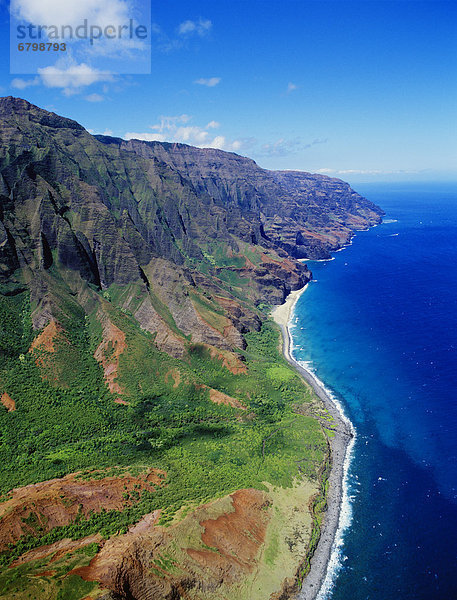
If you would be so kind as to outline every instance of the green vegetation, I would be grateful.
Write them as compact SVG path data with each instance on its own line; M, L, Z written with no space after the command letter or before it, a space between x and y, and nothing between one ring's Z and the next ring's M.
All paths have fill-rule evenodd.
M313 500L312 511L313 522L312 533L308 548L307 554L301 566L299 576L299 580L302 582L309 572L311 568L311 559L317 547L320 537L323 517L327 507L327 497L331 464L330 452L328 448L324 461L320 470L320 476L321 484L319 492Z
M87 582L77 575L72 574L63 579L63 583L61 588L58 593L57 600L78 600L88 594L93 590L94 586L93 582Z
M265 561L267 565L274 565L278 552L278 536L276 532L272 536L269 544L265 551Z
M143 291L139 284L131 284L127 286L121 286L117 284L112 284L109 289L110 300L112 300L115 304L120 305L125 301L133 297L133 301L130 305L130 311L134 311L137 310L145 299L143 293ZM168 307L164 304L153 290L149 288L149 298L153 307L171 329L173 331L180 336L185 337L182 331L178 328ZM132 314L123 310L124 314L132 316Z
M161 524L174 525L202 503L226 494L251 485L294 500L284 504L284 514L292 514L303 485L311 495L317 489L333 423L329 418L325 432L315 415L327 419L308 387L278 353L278 329L268 320L259 332L246 333L247 349L227 351L221 340L211 347L217 329L231 346L236 338L231 323L242 333L258 326L254 314L266 320L280 277L287 286L305 275L287 252L308 229L318 234L305 240L312 256L326 255L333 239L346 239L355 223L377 223L381 211L354 193L345 183L296 173L269 174L249 160L218 152L217 159L205 150L171 144L123 147L116 140L96 139L76 124L14 98L2 99L2 176L7 190L15 190L2 200L0 264L0 390L5 406L0 406L0 510L9 499L13 488L78 472L78 486L107 474L141 473L156 468L166 474L160 484L119 489L123 510L86 513L83 504L72 524L47 531L49 523L36 506L19 507L20 527L29 534L0 556L3 567L27 550L68 537L77 539L97 531L106 536L121 532L155 509L161 509ZM72 551L65 560L0 570L0 596L19 600L48 597L78 599L99 593L71 572L73 558L82 565L88 556ZM278 582L284 573L278 563L288 550L283 542L277 557L271 547L266 559L275 564ZM157 573L172 572L174 558L163 553L153 567ZM38 324L56 320L45 332L33 332L31 315ZM36 334L43 333L39 347L29 351ZM269 596L269 567L261 597ZM63 493L57 501L66 507L74 504ZM315 506L315 534L319 527L319 505ZM206 324L195 322L194 308Z
M109 318L125 332L128 350L121 355L119 365L122 382L129 394L130 406L118 406L105 387L101 367L92 356L101 330L73 306L67 306L65 327L68 341L59 345L58 351L66 357L69 352L78 357L78 378L75 386L74 362L63 362L58 380L73 382L70 387L42 378L36 355L26 351L30 337L26 296L2 298L4 321L1 349L5 357L0 370L1 384L16 401L17 411L9 413L0 406L0 478L4 494L14 487L62 476L82 469L81 478L103 476L107 467L142 469L146 466L163 469L167 474L163 486L128 494L133 504L120 511L93 512L87 520L81 515L71 524L45 533L37 526L35 535L23 538L0 557L1 563L6 565L29 549L67 537L75 539L97 532L107 537L118 532L123 532L145 514L162 508L161 524L171 523L182 506L197 505L244 487L264 488L264 482L289 488L296 477L304 476L316 480L326 451L326 441L316 419L293 412L292 406L312 402L311 393L278 352L278 332L274 323L266 322L261 331L246 334L248 345L244 355L247 373L233 374L201 344L190 346L188 363L179 361L157 351L149 334L142 331L129 316L114 307ZM213 388L239 400L246 407L245 411L210 402L208 388ZM165 377L172 369L179 370L181 381L177 386L174 379ZM89 473L96 467L99 473Z
M221 333L223 333L225 327L230 323L227 318L223 314L223 312L219 306L215 303L206 298L201 294L200 294L193 291L189 294L196 309L204 321Z
M71 553L66 553L61 559L52 555L45 558L31 561L13 568L5 569L0 574L0 596L9 600L31 600L54 597L58 600L79 600L91 594L98 586L92 582L87 582L77 575L68 573L74 569L88 565L90 561L98 550L98 546L94 543L82 547Z
M0 359L2 362L11 358L16 358L21 354L27 352L32 339L32 327L30 315L30 304L28 294L24 293L13 296L4 296L0 294Z

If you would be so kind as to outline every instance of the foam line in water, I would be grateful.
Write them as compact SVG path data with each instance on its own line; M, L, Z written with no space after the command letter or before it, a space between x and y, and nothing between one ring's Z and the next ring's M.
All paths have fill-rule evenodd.
M342 568L346 557L344 555L344 536L347 529L351 526L353 515L352 503L355 496L351 495L350 484L349 480L350 468L354 453L354 449L356 438L356 431L354 426L346 414L344 408L338 398L319 378L316 374L315 369L310 361L297 360L294 355L294 348L293 337L290 330L294 328L290 324L288 330L290 349L290 355L302 368L306 370L313 379L316 385L322 389L335 405L342 418L349 426L353 436L348 445L343 467L343 474L340 507L337 527L329 558L327 565L325 574L315 600L328 600L331 596L332 591L337 577ZM291 315L290 323L294 322L295 312L295 305ZM357 493L356 489L353 493Z
M299 263L300 262L306 263L309 262L326 262L335 260L335 257L329 257L331 258L319 259L307 258L297 259Z
M338 525L329 560L325 577L315 600L325 600L329 599L337 577L342 568L346 558L344 555L344 535L346 531L352 525L353 512L352 503L355 497L350 495L349 490L349 470L353 458L356 435L354 431L354 437L352 438L348 447L343 469L343 476L342 497Z

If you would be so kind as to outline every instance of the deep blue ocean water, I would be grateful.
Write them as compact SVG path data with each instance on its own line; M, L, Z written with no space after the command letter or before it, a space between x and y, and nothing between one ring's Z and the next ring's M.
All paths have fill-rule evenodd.
M358 191L381 206L387 213L383 224L356 235L351 246L337 253L332 261L308 263L315 278L296 304L292 329L295 358L308 363L317 375L337 397L356 428L357 436L348 479L352 521L343 535L343 543L331 591L320 596L334 600L356 600L457 599L457 185L392 186L355 186Z

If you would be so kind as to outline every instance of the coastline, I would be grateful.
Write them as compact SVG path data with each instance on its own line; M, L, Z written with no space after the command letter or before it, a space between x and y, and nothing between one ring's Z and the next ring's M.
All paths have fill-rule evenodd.
M291 353L291 336L289 326L295 305L301 294L305 292L308 284L301 289L290 293L284 304L278 306L272 311L271 316L281 329L283 345L282 350L286 359L312 388L334 420L336 430L334 437L329 439L331 450L331 470L328 482L327 507L323 521L320 538L316 549L310 562L311 568L303 583L300 592L295 596L296 600L315 600L326 580L328 568L332 557L332 552L340 526L341 511L344 494L344 483L348 466L348 459L354 438L354 428L331 397L322 382L311 372L306 369L294 359Z

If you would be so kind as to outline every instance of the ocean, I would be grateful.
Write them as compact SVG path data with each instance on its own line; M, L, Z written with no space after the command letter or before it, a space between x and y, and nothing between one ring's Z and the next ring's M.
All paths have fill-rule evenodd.
M318 599L347 600L451 600L457 598L457 186L440 184L406 185L355 186L358 191L382 207L387 213L382 224L367 231L358 232L351 245L334 254L333 261L308 261L314 278L296 304L291 325L294 358L303 363L318 376L341 404L354 425L357 434L349 470L342 523L327 582Z

